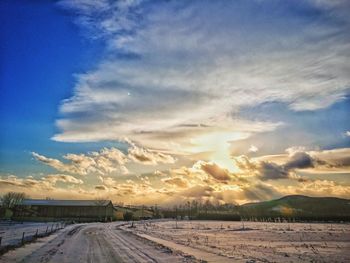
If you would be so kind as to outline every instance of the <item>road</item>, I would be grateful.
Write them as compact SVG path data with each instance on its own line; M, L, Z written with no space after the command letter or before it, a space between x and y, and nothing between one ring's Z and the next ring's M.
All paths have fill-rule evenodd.
M114 262L165 262L169 263L184 262L195 262L193 258L184 257L180 254L173 252L167 248L132 234L119 228L120 223L91 223L93 224L77 225L71 226L61 231L54 236L38 242L38 244L33 243L9 252L0 257L0 262L22 262L26 263L49 262L56 263L72 262L76 263L83 262L103 262L107 263Z

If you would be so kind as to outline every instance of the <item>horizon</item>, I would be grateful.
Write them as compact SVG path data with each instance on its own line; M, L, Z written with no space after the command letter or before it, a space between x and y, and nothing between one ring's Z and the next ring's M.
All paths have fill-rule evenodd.
M22 192L34 199L88 200L103 199L131 205L171 206L193 200L223 204L242 204L276 199L290 195L350 198L350 35L349 2L344 0L330 2L321 0L293 1L190 1L186 2L134 0L125 1L93 0L27 2L17 0L0 2L1 63L0 68L0 190L2 194L10 191Z
M171 206L166 206L164 207L160 205L156 204L151 204L147 205L143 204L130 204L124 203L114 202L110 199L56 199L48 197L44 199L34 198L29 197L31 196L25 196L25 198L21 201L26 200L38 200L45 201L43 200L52 201L110 201L112 202L114 206L129 207L140 207L151 208L155 206L155 207L162 208L174 208ZM292 197L296 197L317 198L333 198L337 199L350 200L349 198L342 198L331 196L317 196L297 195L286 195L281 197L273 199L263 200L256 201L239 204L237 203L211 204L214 205L230 205L241 206L249 204L253 204L279 200ZM193 199L192 201L196 201L200 202L197 204L204 204L201 200L197 200ZM176 206L180 204L182 203L178 203L174 205Z

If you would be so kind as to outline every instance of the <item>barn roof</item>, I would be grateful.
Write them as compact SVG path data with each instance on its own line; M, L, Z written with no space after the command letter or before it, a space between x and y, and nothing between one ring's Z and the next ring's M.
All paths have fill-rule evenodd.
M26 199L21 202L21 205L27 205L48 206L106 206L110 204L112 200L56 200L36 199Z

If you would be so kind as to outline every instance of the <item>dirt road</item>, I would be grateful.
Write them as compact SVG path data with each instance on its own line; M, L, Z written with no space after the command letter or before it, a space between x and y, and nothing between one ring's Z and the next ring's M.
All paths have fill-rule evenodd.
M165 262L169 263L176 262L195 262L194 259L185 257L164 247L139 237L120 229L118 223L95 223L91 224L70 226L53 237L42 240L37 244L34 243L7 253L0 258L0 262L55 262L59 263L68 262L130 262Z

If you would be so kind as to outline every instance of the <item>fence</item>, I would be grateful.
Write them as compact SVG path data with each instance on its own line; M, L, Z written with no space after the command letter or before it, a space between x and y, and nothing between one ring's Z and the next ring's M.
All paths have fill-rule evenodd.
M12 247L17 247L22 245L27 242L31 241L39 237L46 236L56 231L65 227L65 222L39 223L31 223L27 222L23 223L4 222L0 222L0 253L7 248Z

